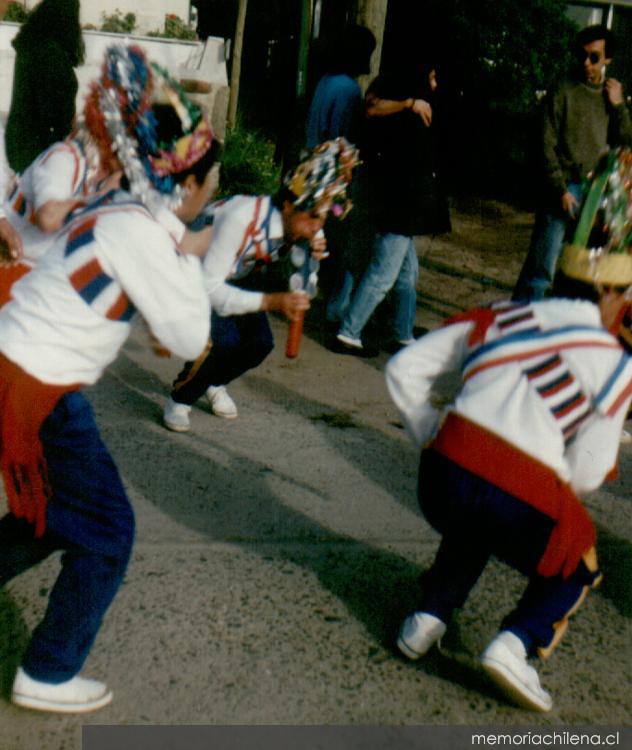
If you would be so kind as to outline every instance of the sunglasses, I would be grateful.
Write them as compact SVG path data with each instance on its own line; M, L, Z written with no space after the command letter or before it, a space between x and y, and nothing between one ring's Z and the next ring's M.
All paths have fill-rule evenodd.
M601 53L593 51L594 52L588 52L581 50L577 53L577 57L580 63L584 63L587 58L592 65L599 63L603 59Z

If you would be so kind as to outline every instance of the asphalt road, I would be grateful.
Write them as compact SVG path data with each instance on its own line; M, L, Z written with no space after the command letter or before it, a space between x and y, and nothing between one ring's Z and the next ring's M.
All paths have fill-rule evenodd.
M104 436L119 466L137 514L137 542L125 582L107 616L83 673L107 681L115 693L112 706L85 717L45 715L12 707L8 701L11 681L28 633L41 615L59 563L55 558L13 582L0 595L0 749L5 750L79 750L82 724L328 724L610 725L631 723L632 589L632 446L622 446L620 478L587 501L598 526L604 584L586 601L557 652L540 672L555 701L551 714L535 715L509 705L479 670L477 657L524 587L524 580L498 563L490 564L439 651L418 663L407 663L393 648L399 620L414 607L418 577L431 561L439 539L418 513L415 496L417 455L401 428L382 379L386 354L369 362L328 352L314 320L296 361L283 358L285 322L273 320L278 347L265 364L230 387L241 414L231 422L212 416L203 403L192 411L193 431L175 435L160 426L162 403L180 362L154 357L140 328L98 386L89 391ZM469 300L472 273L456 275L443 301L458 306ZM435 326L443 309L420 295L419 324ZM484 295L499 292L483 280Z

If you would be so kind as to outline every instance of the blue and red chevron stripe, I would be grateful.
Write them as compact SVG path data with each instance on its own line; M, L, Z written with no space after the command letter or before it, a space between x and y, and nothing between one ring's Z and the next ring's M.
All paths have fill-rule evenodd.
M128 322L133 316L136 309L118 283L104 271L91 245L94 243L94 229L98 216L90 215L83 221L74 226L68 235L64 254L67 259L73 257L82 250L85 256L80 265L69 272L69 280L73 287L85 302L108 319L115 321ZM103 295L107 291L107 296Z

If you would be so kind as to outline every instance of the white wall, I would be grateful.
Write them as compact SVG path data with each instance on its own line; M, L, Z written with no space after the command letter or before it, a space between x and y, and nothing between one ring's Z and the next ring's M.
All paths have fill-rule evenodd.
M105 50L111 44L129 41L142 47L150 59L167 69L173 77L185 83L185 90L197 90L201 93L189 94L192 98L206 107L210 111L213 127L218 137L223 138L225 130L228 95L228 85L225 58L225 46L223 38L210 37L204 42L187 42L176 40L137 36L126 37L121 35L92 31L83 31L86 51L86 63L77 69L79 88L77 99L77 111L81 112L88 84L99 76ZM0 116L4 121L10 107L15 53L10 43L21 26L14 23L0 22ZM37 96L45 96L45 92L33 92Z
M135 34L145 34L151 31L163 29L165 14L175 14L188 24L190 9L190 0L80 0L80 19L82 25L92 24L99 28L102 23L102 14L112 15L117 9L124 15L130 12L135 14L137 27L133 30ZM25 4L28 9L32 9L37 4L39 0L26 0Z

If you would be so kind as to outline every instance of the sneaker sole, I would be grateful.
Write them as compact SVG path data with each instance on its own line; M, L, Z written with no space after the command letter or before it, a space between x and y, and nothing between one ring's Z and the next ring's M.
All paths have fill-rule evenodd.
M190 431L190 425L185 426L183 425L178 425L167 421L163 419L163 425L171 431L182 433Z
M513 702L522 707L531 710L544 713L550 711L553 706L544 704L539 700L537 696L527 689L523 684L519 682L511 671L503 664L494 659L487 657L482 660L482 665L486 672Z
M212 413L216 416L220 418L228 420L232 420L237 419L238 415L238 413L225 413L216 411L211 408Z
M104 707L112 702L113 697L113 693L110 691L100 698L89 702L79 704L61 703L19 694L13 694L11 700L14 705L24 708L41 711L60 713L85 713L95 711Z
M410 648L406 642L400 637L397 640L396 644L400 651L408 658L412 660L417 660L423 656L424 654L419 653Z

